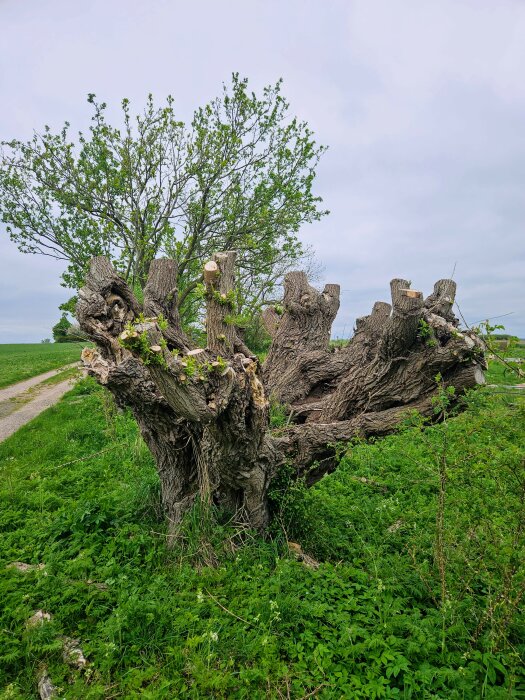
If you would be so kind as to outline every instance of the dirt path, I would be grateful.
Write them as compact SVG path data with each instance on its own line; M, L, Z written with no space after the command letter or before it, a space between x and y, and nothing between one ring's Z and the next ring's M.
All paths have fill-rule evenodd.
M75 362L56 369L54 369L31 378L16 383L2 389L0 389L0 402L14 398L25 392L29 389L36 386L47 379L52 377L68 369L79 365L79 363Z
M48 372L0 390L0 443L25 424L56 403L72 386L75 380L71 377L63 381L52 384L40 384L45 380L79 363Z

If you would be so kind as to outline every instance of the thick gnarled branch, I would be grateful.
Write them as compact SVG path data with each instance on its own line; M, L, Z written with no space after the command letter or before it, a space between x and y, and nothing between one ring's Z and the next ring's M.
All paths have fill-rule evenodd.
M385 435L411 411L433 415L438 375L445 386L454 386L458 393L484 382L483 344L472 332L461 332L451 310L456 291L453 280L439 280L426 300L402 278L391 281L391 304L377 301L370 314L357 320L355 334L345 348L330 347L331 327L339 306L339 286L327 284L321 293L309 285L305 273L293 272L286 275L282 308L265 311L265 323L273 339L262 373L258 361L240 340L235 324L235 252L218 253L204 265L207 347L195 348L182 329L177 308L177 266L174 260L152 261L142 307L105 258L94 258L76 309L81 327L94 340L98 349L86 349L82 355L89 372L111 391L120 405L130 406L157 464L165 509L173 533L198 493L261 529L268 523L267 489L277 469L286 461L294 464L298 474L308 472L311 482L333 467L333 444L356 436ZM289 425L273 434L269 426L269 395L286 404L290 409Z

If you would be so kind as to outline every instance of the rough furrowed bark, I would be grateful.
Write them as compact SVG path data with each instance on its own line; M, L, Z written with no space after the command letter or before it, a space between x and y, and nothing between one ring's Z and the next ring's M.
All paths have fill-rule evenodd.
M167 322L167 326L164 331L165 338L172 349L177 349L183 352L187 352L194 347L192 343L182 331L177 301L178 297L177 282L177 262L170 259L156 259L151 262L148 279L144 291L144 317L164 318Z
M230 318L234 279L234 252L217 254L205 272L207 305L208 348L193 348L183 332L176 309L176 265L174 261L153 261L145 291L144 310L106 260L94 259L84 287L80 292L77 314L81 326L97 344L97 349L84 349L83 359L88 371L111 391L119 404L132 409L144 438L156 461L166 513L174 531L197 494L235 512L257 528L264 528L268 521L267 488L280 458L268 429L268 402L260 379L257 361L239 339Z
M309 381L305 375L305 364L311 366L310 372L315 373L315 367L328 355L331 327L339 308L340 285L327 285L321 293L309 285L306 274L302 272L292 272L285 276L284 285L283 314L279 321L269 310L265 313L266 328L273 327L273 340L264 367L263 373L265 384L278 399L284 402L291 402L295 398L306 393Z
M297 474L307 472L310 482L334 467L333 444L356 436L383 435L393 430L410 410L432 416L435 396L445 386L454 385L458 393L483 382L484 361L481 342L472 332L461 332L451 310L456 288L452 280L438 280L429 298L410 288L409 282L398 278L391 283L391 304L376 302L370 315L357 320L355 334L345 348L330 348L331 326L339 307L339 286L327 285L321 293L309 285L305 273L295 272L285 276L283 306L265 311L264 321L272 336L272 345L263 368L240 339L235 324L235 252L218 253L204 266L207 348L195 348L183 332L177 310L176 261L153 260L144 293L143 309L106 259L94 258L76 309L81 328L95 341L97 348L84 350L83 358L89 372L112 392L120 406L130 406L158 467L164 507L173 533L197 495L233 512L256 528L263 529L268 521L267 491L274 474L285 461L295 465ZM289 425L271 433L269 426L269 396L289 406Z

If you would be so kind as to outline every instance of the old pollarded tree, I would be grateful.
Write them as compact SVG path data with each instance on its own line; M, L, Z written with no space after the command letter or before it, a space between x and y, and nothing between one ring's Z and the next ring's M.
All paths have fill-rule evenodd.
M93 258L77 307L79 324L97 346L83 350L83 360L90 373L113 394L119 406L130 406L157 465L164 507L172 532L199 493L261 529L268 523L267 491L271 480L284 463L294 464L298 475L307 472L312 481L333 467L333 444L357 436L386 435L412 410L432 416L438 373L446 386L455 386L457 394L484 381L483 344L472 331L460 331L452 310L456 285L452 280L440 280L426 299L403 278L391 281L391 304L377 301L370 315L357 320L355 335L347 346L337 350L329 346L331 326L339 307L339 285L329 284L320 292L310 286L304 273L295 271L285 276L282 314L269 307L263 316L273 342L263 366L245 345L231 319L231 302L234 288L235 252L217 253L203 270L207 307L207 348L196 348L183 331L177 311L177 266L175 260L161 259L152 261L142 306L105 257ZM272 432L269 426L269 397L287 405L290 417L287 427Z

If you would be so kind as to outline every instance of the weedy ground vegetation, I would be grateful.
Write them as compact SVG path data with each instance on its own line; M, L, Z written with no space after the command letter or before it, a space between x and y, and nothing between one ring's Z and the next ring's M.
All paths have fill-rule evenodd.
M465 398L464 412L453 415L446 391L440 397L446 420L430 426L413 414L393 436L372 442L355 441L338 447L339 468L309 489L293 480L285 468L273 486L273 525L266 540L200 502L188 516L175 547L168 548L155 467L130 414L118 412L105 391L86 378L57 404L0 445L0 572L0 699L36 698L36 677L44 664L63 698L361 698L496 699L525 697L525 402L520 392L505 386L480 389ZM63 659L61 637L78 638L90 665L83 671L72 670ZM288 541L297 542L319 566L307 566L290 552ZM51 620L33 628L25 623L38 609L52 614ZM45 566L25 573L7 566L15 560ZM516 381L497 370L497 384ZM285 420L277 406L274 426Z

